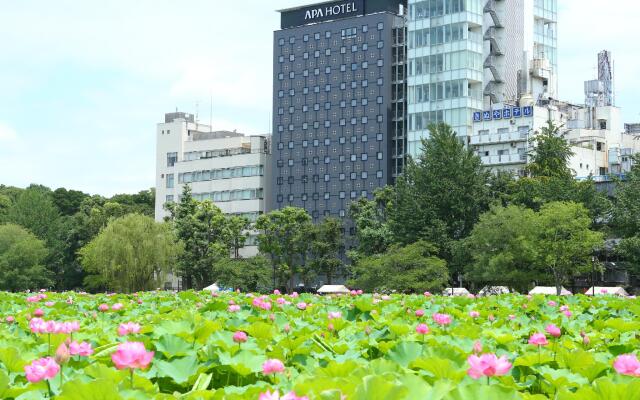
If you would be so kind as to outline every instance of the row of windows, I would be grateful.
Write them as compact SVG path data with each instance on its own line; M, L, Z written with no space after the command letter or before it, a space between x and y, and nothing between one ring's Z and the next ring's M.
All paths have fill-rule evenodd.
M356 99L352 99L350 102L351 107L357 107L358 105L365 106L369 104L369 98L363 98L359 101ZM332 107L332 102L324 102L324 110L330 110ZM383 96L379 96L375 99L377 104L383 104L384 100ZM309 106L304 104L301 108L301 112L305 113L309 112ZM346 100L343 100L339 103L340 108L346 108L348 104ZM296 110L295 106L291 106L287 109L289 114L294 114ZM313 111L320 111L320 104L316 102L313 106ZM284 115L285 111L284 107L280 107L278 110L278 115ZM334 104L337 106L339 104Z
M259 176L264 175L264 166L260 165L255 166L248 166L220 169L216 169L182 173L179 174L178 183L184 183L198 182L234 178Z
M409 33L409 48L417 48L434 45L438 45L451 42L459 41L465 39L465 33L467 30L467 23L456 23L454 24L442 25L440 26L413 31Z
M354 44L350 46L351 53L356 53L360 50L365 52L369 50L369 43L364 43L361 45ZM291 54L287 57L281 54L278 58L279 63L284 63L288 58L288 61L293 62L296 60L296 56L293 54ZM307 60L311 57L311 52L302 52L302 59ZM320 50L316 50L312 53L314 58L320 58L322 53ZM339 52L341 54L347 54L348 47L344 46L341 46ZM380 49L384 48L384 41L378 41L376 45L376 49ZM324 50L324 56L331 56L333 52L330 48Z
M466 80L459 79L461 80L456 80L413 86L409 88L409 99L414 103L418 103L465 97L465 88L468 85Z
M370 121L368 117L365 116L360 118L360 121L356 118L351 118L350 123L352 125L356 125L360 122L361 124L366 124ZM381 114L376 117L376 123L384 123L384 118ZM326 128L330 128L332 125L330 120L325 120L323 126ZM313 124L313 129L320 129L320 122L316 120ZM338 122L340 126L346 126L347 124L346 119L342 119ZM309 124L305 122L302 125L302 129L305 130L309 129ZM283 125L278 125L278 132L284 132L285 128ZM288 131L294 131L295 127L292 123L288 127Z
M327 75L338 71L337 67L334 72L331 67L327 66L324 70L324 73ZM360 65L362 69L369 69L369 61L363 61ZM339 68L340 72L347 72L347 64L341 64ZM351 63L351 71L355 71L358 70L358 63ZM377 67L381 67L385 64L382 59L378 59L376 63ZM317 76L320 75L321 70L318 68L313 69L313 75ZM302 71L302 77L309 77L309 71L310 70L306 69ZM296 78L296 73L292 71L288 75L289 79L291 80ZM285 79L285 73L279 73L277 79L281 81Z
M347 29L343 29L341 32L342 37L346 39L346 36L354 37L357 33L357 28L349 28ZM317 32L312 36L316 40L320 40L324 35L324 38L328 39L332 37L332 31L325 31L324 34ZM288 38L288 44L293 44L297 41L295 35ZM302 38L303 42L307 42L310 40L311 36L305 33ZM278 42L279 46L284 46L286 42L284 38L280 38ZM381 22L377 24L377 30L383 30L385 25ZM362 28L362 33L368 33L369 27L365 24Z
M369 86L368 80L364 79L360 84L362 88L370 87ZM310 93L310 89L307 87L302 88L302 95L307 95ZM313 93L317 94L321 92L320 86L313 86ZM285 94L285 90L279 90L278 95L279 98L284 98ZM296 93L295 89L290 89L288 92L289 96L294 97ZM340 84L340 90L346 90L348 85L344 82ZM330 92L333 86L329 84L324 87L325 88L324 92ZM357 88L357 81L353 81L349 86L353 89ZM383 86L383 79L379 78L377 81L377 86ZM337 100L337 93L333 92L333 97ZM346 92L347 97L349 97L353 94L350 92ZM375 90L373 88L369 90L371 93L375 93ZM356 91L356 95L358 95L358 91Z
M410 20L418 20L463 12L467 9L466 5L469 0L427 0L418 2L410 6ZM473 2L477 2L477 0L470 0Z
M209 200L215 202L226 202L231 201L246 200L263 199L264 195L264 191L261 187L257 189L250 189L226 191L220 191L204 193L196 193L192 195L195 200L202 201Z
M320 200L320 195L316 192L310 196L305 193L295 196L297 195L290 194L286 196L289 202L293 202L297 198L303 201L313 200L315 201ZM352 199L357 199L359 195L365 198L368 196L368 192L365 190L359 192L357 191L351 191L348 196ZM346 199L347 193L343 191L339 193L339 199ZM284 195L280 194L276 196L278 202L283 202L285 197ZM324 192L324 200L330 200L331 196L330 192Z
M470 123L470 116L467 108L456 108L454 109L426 112L410 113L408 117L409 121L408 125L408 129L412 131L426 130L429 124L434 123L444 122L452 126L466 125Z
M482 54L469 51L459 51L442 54L438 54L416 58L409 61L409 76L414 76L432 73L436 73L453 70L468 68L478 70L483 70L483 65Z
M350 180L355 180L360 179L365 180L369 178L369 174L366 170L359 173L355 172L350 173L349 176ZM303 184L309 183L309 175L302 175L299 180ZM286 181L288 184L293 185L297 179L293 176L289 176ZM312 182L316 183L320 182L320 175L314 175L310 178ZM282 177L277 177L276 181L277 185L283 185L286 180ZM347 179L347 175L344 173L340 173L338 177L338 181L344 181ZM324 182L330 182L332 177L328 174L324 174ZM381 179L383 178L383 171L376 171L376 178Z
M356 154L350 154L350 161L355 163L359 159L362 161L368 161L369 153L361 153L359 158ZM376 160L383 160L383 152L376 152ZM325 164L330 164L332 159L331 157L327 156L323 159ZM290 167L294 166L295 161L293 159L289 159L286 164ZM284 167L284 160L277 160L277 167ZM346 162L346 157L342 154L339 159L339 162ZM307 159L303 159L298 161L303 165L307 165L308 163ZM316 156L313 160L313 164L318 164L319 160Z
M315 139L311 141L309 140L302 140L301 144L303 148L307 148L311 145L314 147L319 147L320 143L319 139ZM369 141L369 136L366 134L360 137L361 142L365 143ZM325 146L331 146L331 138L325 138L323 142ZM383 141L383 134L379 132L376 136L376 141ZM295 145L294 141L289 141L287 147L290 149L294 149ZM355 143L359 140L357 136L351 136L350 141L351 143ZM340 144L346 144L346 137L341 137L338 139ZM278 150L284 149L284 142L279 142L277 146Z
M231 156L251 153L251 149L243 147L238 148L234 148L217 150L205 151L200 151L188 152L184 153L184 161L193 161L203 159L207 159L214 158Z

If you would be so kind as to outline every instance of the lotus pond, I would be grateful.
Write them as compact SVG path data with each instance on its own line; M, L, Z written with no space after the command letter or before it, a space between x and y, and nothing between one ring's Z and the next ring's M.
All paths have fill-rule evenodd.
M544 399L579 400L602 399L640 399L640 363L636 355L640 347L640 301L631 298L571 296L567 297L506 295L481 298L404 295L385 296L356 294L338 297L272 294L268 296L234 293L157 292L128 295L93 295L73 293L0 294L0 398L25 400L53 398L62 400L161 399L324 399L328 400L403 399Z

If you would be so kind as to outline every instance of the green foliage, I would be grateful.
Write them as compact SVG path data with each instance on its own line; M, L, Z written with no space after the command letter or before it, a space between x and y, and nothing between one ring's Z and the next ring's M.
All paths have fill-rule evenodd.
M573 179L573 173L568 166L568 162L573 155L571 145L560 132L560 127L556 126L553 122L549 120L546 126L534 134L530 141L530 145L533 149L529 155L530 161L527 166L527 170L532 177L544 177L566 179Z
M246 231L250 228L250 221L245 217L235 216L227 217L227 247L230 248L235 258L240 258L239 250L243 248L247 239Z
M68 190L64 188L59 188L52 192L52 198L54 203L62 215L71 216L78 212L82 203L85 199L89 197L88 195L82 192L74 190Z
M291 291L294 284L293 280L296 273L301 272L301 267L304 263L309 247L309 243L307 235L311 228L311 218L304 208L287 207L280 210L275 210L260 216L256 223L256 228L261 232L258 238L258 246L261 253L268 256L276 273L280 285L286 285Z
M157 287L162 280L164 274L170 271L180 250L168 225L155 222L152 218L136 214L130 214L124 217L111 221L103 231L80 251L82 265L87 271L100 276L110 289L125 292L131 292L141 290L149 290Z
M214 267L214 273L215 281L222 287L238 289L242 291L267 291L271 286L272 273L269 260L262 256L256 256L258 257L233 259L223 259L216 263Z
M430 138L423 141L423 151L417 162L409 161L404 173L397 181L394 205L390 212L391 226L394 239L401 244L408 244L423 240L436 244L440 250L439 254L447 260L451 260L451 248L452 242L468 236L481 213L487 210L489 203L488 174L483 167L480 158L463 144L449 126L442 124L429 126Z
M357 247L348 255L352 260L356 261L363 256L384 253L392 243L392 234L388 219L389 210L393 208L392 201L395 195L394 188L388 186L374 191L374 200L369 200L365 198L361 198L351 203L350 208L350 217L356 228Z
M20 226L12 224L0 225L0 290L15 291L19 291L29 289L37 289L50 286L52 282L49 278L49 274L44 265L47 254L47 250L43 241L37 238L32 234Z
M392 247L384 254L364 258L351 268L354 278L350 283L354 286L367 291L387 291L410 292L437 291L441 290L446 286L449 277L446 262L436 256L438 248L422 240L404 247Z
M221 260L229 257L231 242L239 243L240 239L235 238L230 239L230 230L225 216L219 208L209 201L199 202L192 198L190 187L185 184L180 202L176 204L171 204L169 210L171 214L170 220L175 230L177 239L182 243L184 250L179 256L177 273L182 277L185 288L192 288L201 289L214 283L214 265ZM241 234L239 230L235 230L237 236Z
M544 282L550 280L557 288L560 295L560 288L570 278L588 271L592 268L591 257L596 249L603 244L603 235L590 229L591 221L587 210L581 204L554 202L543 205L538 213L528 209L514 206L496 207L482 217L465 243L473 261L467 273L467 278L480 283L509 285L523 291L533 279Z
M344 246L344 240L342 232L343 228L343 224L341 220L334 218L326 218L320 223L312 227L310 234L310 257L311 255L310 268L316 273L320 273L324 274L326 284L332 284L335 276L343 274L342 267L342 261L340 258L340 253Z

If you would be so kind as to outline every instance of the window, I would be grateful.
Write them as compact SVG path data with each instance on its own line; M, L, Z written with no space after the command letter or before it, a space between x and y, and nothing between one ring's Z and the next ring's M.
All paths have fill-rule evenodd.
M177 152L170 152L172 153L167 153L167 167L173 167L177 161Z
M382 152L378 152L377 155L377 159L379 160L383 160L383 154Z
M174 188L174 174L167 174L166 177L166 188Z
M324 198L325 200L329 200L330 198L330 194L329 192L325 192L324 194Z
M308 42L309 38L309 35L307 34L306 33L303 37L303 41L306 42Z
M339 193L339 198L341 199L345 199L346 197L346 192L342 191L340 192Z
M382 133L378 133L377 136L377 141L383 141L383 135Z
M368 177L368 173L365 171L364 170L361 174L361 179L367 179Z
M367 161L368 159L368 154L366 153L362 153L361 156L361 160L363 161Z
M284 45L285 43L284 38L280 38L278 42L280 46Z
M294 143L293 141L289 141L288 143L288 147L289 149L293 149L294 147Z
M382 30L384 29L384 25L381 21L380 23L378 23L377 28L378 30Z
M174 200L174 196L172 195L167 195L166 198L166 202L169 203L173 202Z
M331 38L331 31L326 31L325 34L325 38Z

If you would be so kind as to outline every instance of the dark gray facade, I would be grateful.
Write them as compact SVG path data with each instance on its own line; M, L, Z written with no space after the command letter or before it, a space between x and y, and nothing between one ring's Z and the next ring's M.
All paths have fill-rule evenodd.
M269 209L278 209L290 206L305 208L316 221L327 216L344 218L348 216L349 204L363 196L371 198L375 189L392 184L404 162L405 140L405 62L406 55L404 18L398 15L398 5L407 2L395 0L370 0L377 10L395 7L396 12L382 11L366 15L368 1L363 2L365 15L356 16L299 26L276 31L274 35L273 158L273 189ZM300 9L283 11L283 18L290 12L300 13ZM331 7L342 2L332 2ZM323 8L327 3L316 5Z

